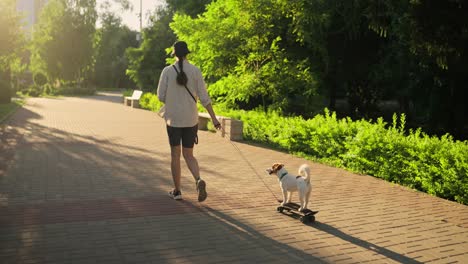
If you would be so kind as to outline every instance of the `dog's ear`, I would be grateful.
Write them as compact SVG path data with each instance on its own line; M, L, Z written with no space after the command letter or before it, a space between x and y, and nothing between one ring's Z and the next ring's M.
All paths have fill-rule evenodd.
M273 171L276 172L282 169L284 165L284 164L279 163L275 163L272 167Z

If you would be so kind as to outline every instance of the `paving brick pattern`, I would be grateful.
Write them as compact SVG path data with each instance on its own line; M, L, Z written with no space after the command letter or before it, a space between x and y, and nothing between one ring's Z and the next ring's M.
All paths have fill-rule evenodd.
M468 263L468 207L373 178L318 164L281 152L242 142L230 142L211 132L200 131L195 153L199 161L203 178L207 181L209 197L204 203L197 202L193 180L183 161L183 201L171 201L166 194L172 185L169 166L170 155L164 123L155 113L123 106L117 94L108 93L92 97L51 99L34 98L0 127L0 222L0 263L245 263ZM292 173L304 162L311 164L313 189L310 208L319 211L316 223L304 225L296 218L275 212L280 190L276 179L263 171L275 161L282 161Z

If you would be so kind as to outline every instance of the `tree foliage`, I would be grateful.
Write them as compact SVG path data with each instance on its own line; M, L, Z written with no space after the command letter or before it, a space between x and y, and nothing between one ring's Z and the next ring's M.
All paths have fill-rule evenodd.
M20 14L17 13L16 8L16 1L12 0L2 0L0 3L0 84L0 103L6 103L10 102L11 96L11 72L18 68L16 65L19 60L19 55L24 48L25 43L24 39L23 32L20 26Z
M20 15L16 11L16 1L12 0L2 0L0 3L0 69L5 69L5 68L17 54L16 53L21 47L24 39L22 33L20 26Z
M307 101L316 94L315 78L310 70L308 57L289 53L288 49L292 46L301 50L300 44L291 42L287 26L289 22L287 17L282 16L280 7L274 2L266 0L258 1L235 1L216 1L207 6L207 11L197 18L192 18L187 15L176 15L171 26L179 38L188 42L193 52L190 56L191 60L202 68L203 73L210 85L209 90L211 95L220 102L226 103L230 106L243 105L248 108L258 106L280 108L288 112L294 106L307 110Z
M309 107L317 94L327 97L330 108L355 118L376 118L397 111L407 113L411 126L423 126L429 133L440 133L449 132L459 138L466 136L468 124L468 105L463 102L465 86L468 79L467 56L468 38L468 23L464 14L468 13L468 2L459 0L444 1L428 0L409 1L405 0L354 0L350 1L328 0L268 0L254 1L245 0L241 1L216 1L207 6L207 11L197 17L181 14L176 15L171 26L179 38L188 41L194 52L190 57L196 64L201 66L209 84L210 93L218 100L241 108L270 105L287 113L309 116L313 114ZM397 101L398 107L386 108L387 101Z
M205 11L206 5L213 1L214 0L166 0L167 5L169 10L174 13L177 12L182 13L188 15L192 17L195 17Z
M127 48L126 55L129 61L129 65L127 71L127 75L142 89L146 91L154 90L157 84L161 71L166 65L165 59L167 55L166 48L171 46L175 42L175 37L173 33L169 28L169 24L172 18L172 13L169 9L158 8L150 18L151 25L143 31L143 41L139 48Z
M39 22L35 27L33 36L32 55L32 67L33 71L42 70L47 73L51 80L73 81L82 82L89 74L92 66L93 50L93 44L97 14L95 7L95 0L50 0L40 15Z
M466 65L468 61L468 22L465 17L468 12L468 2L459 0L441 1L428 0L410 1L382 1L372 2L377 5L369 15L374 29L390 42L393 46L392 52L401 58L400 62L405 84L398 88L400 94L405 94L405 110L416 117L432 132L440 133L449 132L459 138L466 138L468 122L466 118L468 107L463 98L466 97L465 87L468 80L468 69ZM413 110L408 106L413 105Z
M127 70L127 75L142 89L146 91L154 91L158 81L161 71L166 65L166 59L168 55L167 49L176 41L176 36L169 26L175 12L183 13L189 16L194 17L205 11L205 5L212 0L166 0L166 6L156 8L150 18L150 27L143 29L143 40L139 48L130 48L125 52L129 61L129 66Z
M100 87L117 87L122 88L132 86L132 83L125 74L128 66L128 60L125 54L126 49L132 47L137 47L138 43L136 39L136 32L132 31L126 26L122 25L121 18L110 12L106 12L101 15L101 28L97 29L95 43L95 59L93 75L93 80L96 85Z
M422 126L427 132L442 134L448 131L457 138L466 138L468 125L468 104L464 104L465 86L468 81L468 23L464 15L468 13L468 2L461 0L438 1L434 0L255 0L166 0L166 6L155 9L149 27L143 30L143 41L137 46L132 32L122 26L118 16L104 13L102 26L95 35L95 0L51 0L41 15L39 24L35 28L32 49L32 70L46 72L50 80L71 80L80 81L92 77L99 86L121 86L122 71L143 90L154 90L161 71L174 58L168 58L170 48L176 39L187 41L192 52L188 58L202 69L212 98L228 107L244 109L258 108L279 110L284 114L311 117L326 104L339 114L359 118L391 117L394 111L407 113L409 127ZM14 43L21 38L9 37L8 41L0 43L0 54ZM108 0L121 5L124 10L132 8L128 0ZM10 65L20 69L21 61L15 59Z

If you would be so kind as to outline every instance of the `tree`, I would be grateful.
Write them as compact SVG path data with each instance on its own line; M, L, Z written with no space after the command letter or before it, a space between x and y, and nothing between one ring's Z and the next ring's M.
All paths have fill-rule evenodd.
M16 1L12 0L2 0L0 3L0 82L2 82L0 89L0 103L8 103L11 99L11 86L10 75L12 64L16 64L18 61L18 55L24 46L24 39L20 24L20 16L16 11Z
M428 0L412 1L382 1L371 2L367 14L371 21L371 28L393 43L394 49L389 49L390 53L406 58L402 63L402 72L407 81L398 89L406 98L404 107L406 111L412 111L419 121L420 125L426 126L429 131L442 134L442 133L449 132L459 138L466 138L468 122L466 118L468 114L468 107L464 100L466 96L465 87L468 80L468 70L466 66L468 62L468 22L465 17L468 12L468 2L459 0L441 1ZM413 110L408 106L413 105Z
M100 87L128 87L132 85L132 83L126 75L126 71L128 67L128 60L125 54L126 49L130 47L138 47L138 42L136 39L136 32L130 30L127 26L123 26L119 17L110 12L101 13L101 28L97 30L95 44L95 61L93 75L93 79L96 85Z
M351 111L346 113L356 117L375 117L379 114L377 106L379 100L386 94L386 89L380 81L380 76L385 74L386 67L381 67L384 52L387 44L387 40L380 38L379 34L370 28L370 21L367 15L369 7L374 1L364 0L343 1L335 0L326 1L320 0L304 0L292 2L285 0L281 0L282 10L287 16L292 18L291 31L306 48L309 55L313 70L319 77L319 85L322 93L329 98L329 108L335 111L337 98L347 98Z
M97 14L95 8L95 0L51 0L45 7L40 16L39 21L34 30L32 50L32 66L33 70L42 70L48 74L49 78L53 80L82 82L90 71L92 62L94 33Z
M167 6L168 4L168 9L175 13L177 12L188 15L193 18L194 18L198 15L204 12L207 4L211 3L214 0L166 0Z
M126 54L129 61L129 65L127 71L127 75L142 89L146 91L155 91L161 72L166 65L166 59L167 55L166 48L170 47L176 40L174 35L169 26L173 14L170 10L163 8L158 8L151 17L151 26L143 30L143 41L140 47L127 49Z
M167 65L166 59L168 55L167 49L176 41L176 37L169 24L172 20L173 15L177 12L187 14L194 17L205 10L205 5L212 0L166 0L166 7L158 7L153 13L150 18L151 25L147 28L143 30L143 41L140 47L136 48L130 48L125 52L129 61L129 66L126 74L143 90L150 91L155 89L162 69Z
M433 84L428 98L430 102L430 128L436 131L442 128L459 138L466 136L468 123L468 104L464 101L467 95L465 87L468 81L468 22L466 18L468 11L468 2L461 0L441 1L427 0L411 1L409 13L410 17L410 26L412 34L408 36L412 50L423 61L430 61L426 65L430 66L436 64L438 68L432 67L434 75Z
M273 108L283 110L286 114L296 110L303 114L307 112L307 103L316 93L315 80L310 70L307 56L295 56L288 49L301 49L300 44L290 39L288 28L289 19L282 15L278 5L273 1L266 0L258 1L214 1L207 7L207 11L195 19L185 15L176 15L171 25L179 39L185 40L189 43L193 53L189 58L200 66L209 84L209 92L216 100L226 103L231 107L250 108L269 105Z

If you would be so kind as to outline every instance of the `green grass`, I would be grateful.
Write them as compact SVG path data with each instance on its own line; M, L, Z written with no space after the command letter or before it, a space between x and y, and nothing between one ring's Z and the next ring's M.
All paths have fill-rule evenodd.
M0 123L2 123L18 108L23 105L24 105L25 102L23 98L18 99L12 100L12 102L7 104L0 104Z

